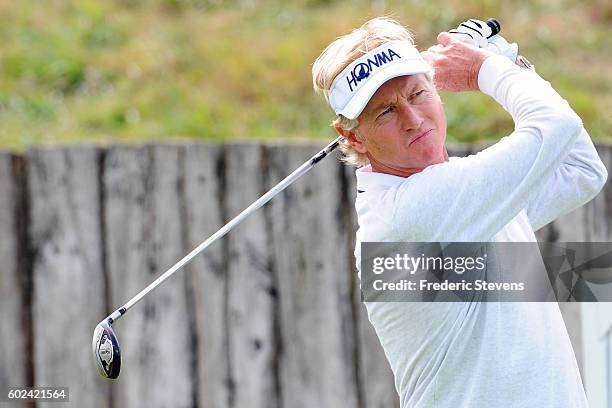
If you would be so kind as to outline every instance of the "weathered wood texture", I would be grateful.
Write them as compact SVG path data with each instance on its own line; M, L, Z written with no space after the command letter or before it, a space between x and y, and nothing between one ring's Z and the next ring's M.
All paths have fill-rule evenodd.
M228 364L227 283L226 257L224 250L224 241L218 241L186 266L187 289L194 320L196 349L196 378L195 382L198 406L202 408L219 408L228 407L231 389ZM185 250L190 250L198 245L222 226L224 214L223 206L223 148L218 145L195 144L187 146L184 161L185 227L188 246Z
M105 239L110 290L110 302L115 308L135 295L184 255L184 246L181 224L182 162L184 149L172 146L119 147L108 150L103 171ZM115 406L124 407L191 407L194 402L193 366L192 331L186 299L186 275L182 273L176 275L130 311L129 324L118 323L115 329L123 351L121 378L113 386Z
M296 182L273 201L267 214L272 233L274 266L277 273L281 346L280 367L283 407L356 407L358 400L355 364L355 329L351 296L352 291L348 242L344 215L348 210L342 197L343 185L339 167L332 159L322 162L305 177ZM277 146L268 149L268 188L270 188L318 151L310 146Z
M32 307L34 334L34 377L37 385L60 386L70 386L70 401L74 406L105 407L109 404L108 395L110 384L101 382L92 367L91 343L92 339L91 332L106 311L102 240L100 216L99 150L93 146L61 149L35 149L28 153L28 180L31 209L30 239L34 256L32 268L34 289ZM54 403L40 403L39 406L53 406Z
M272 408L279 406L279 394L276 364L277 341L275 331L276 287L274 274L270 267L270 256L268 248L270 232L262 212L251 216L229 233L228 246L228 308L229 362L231 391L230 396L230 405L239 407ZM246 145L229 145L225 165L227 190L235 193L226 196L226 206L227 216L233 218L264 193L264 177L262 165L262 146L255 144Z
M12 155L5 153L0 153L0 261L0 309L1 313L0 324L0 390L5 390L11 386L27 385L28 381L28 372L30 365L28 347L28 329L26 325L29 319L28 300L24 298L25 270L19 266L20 246L23 242L23 231L19 231L18 214L21 195L19 188L19 181L15 172L16 164Z
M122 375L114 382L97 377L90 353L92 329L108 313L124 303L319 149L313 145L208 144L190 143L179 145L52 148L30 150L22 158L0 153L0 329L0 386L34 384L70 387L71 406L104 407L334 407L377 408L399 406L392 373L360 299L353 252L356 228L354 170L328 158L215 244L140 303L115 325L123 354ZM612 240L612 187L608 186L595 200L538 231L540 239L551 241ZM580 363L581 357L580 316L564 306L564 316ZM451 154L464 156L479 147L452 145ZM598 148L609 169L612 164L610 147Z

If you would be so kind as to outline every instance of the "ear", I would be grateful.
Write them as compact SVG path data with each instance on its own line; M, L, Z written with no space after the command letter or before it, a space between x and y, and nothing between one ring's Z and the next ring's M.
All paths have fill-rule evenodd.
M342 136L346 139L353 149L359 153L365 154L367 152L367 148L365 146L363 141L359 139L355 133L351 131L344 130L339 124L335 124L335 128L338 134Z

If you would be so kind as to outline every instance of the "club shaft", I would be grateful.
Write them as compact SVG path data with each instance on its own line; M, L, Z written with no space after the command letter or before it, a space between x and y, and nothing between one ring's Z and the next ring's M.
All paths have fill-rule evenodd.
M338 146L344 137L340 136L281 181L262 196L198 246L125 304L110 315L111 323L115 321L124 314L133 306L153 290L169 278L197 255L217 240L225 235L247 217L265 204L291 184L296 180L309 171L317 163L324 158Z

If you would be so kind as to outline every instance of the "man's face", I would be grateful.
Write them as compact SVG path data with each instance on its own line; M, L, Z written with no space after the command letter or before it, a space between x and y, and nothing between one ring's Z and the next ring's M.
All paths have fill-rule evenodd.
M396 169L398 174L422 169L430 165L443 162L447 159L445 147L446 131L446 119L440 98L434 86L424 74L397 77L388 81L380 87L371 99L360 116L358 130L361 142L353 146L358 151L368 155L373 166L391 173Z

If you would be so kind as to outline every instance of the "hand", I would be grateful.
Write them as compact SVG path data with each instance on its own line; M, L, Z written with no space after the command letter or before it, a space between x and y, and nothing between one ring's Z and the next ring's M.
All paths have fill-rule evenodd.
M475 19L470 19L463 22L455 29L448 31L455 39L472 45L479 48L483 48L496 54L505 56L515 64L518 54L518 45L515 43L509 43L500 35L491 36L492 32L491 29L486 22Z
M448 32L441 32L437 38L439 45L431 47L426 51L421 53L424 59L431 65L434 70L434 81L438 89L456 92L478 90L478 75L482 64L486 58L494 54L484 49L479 49L454 39Z

